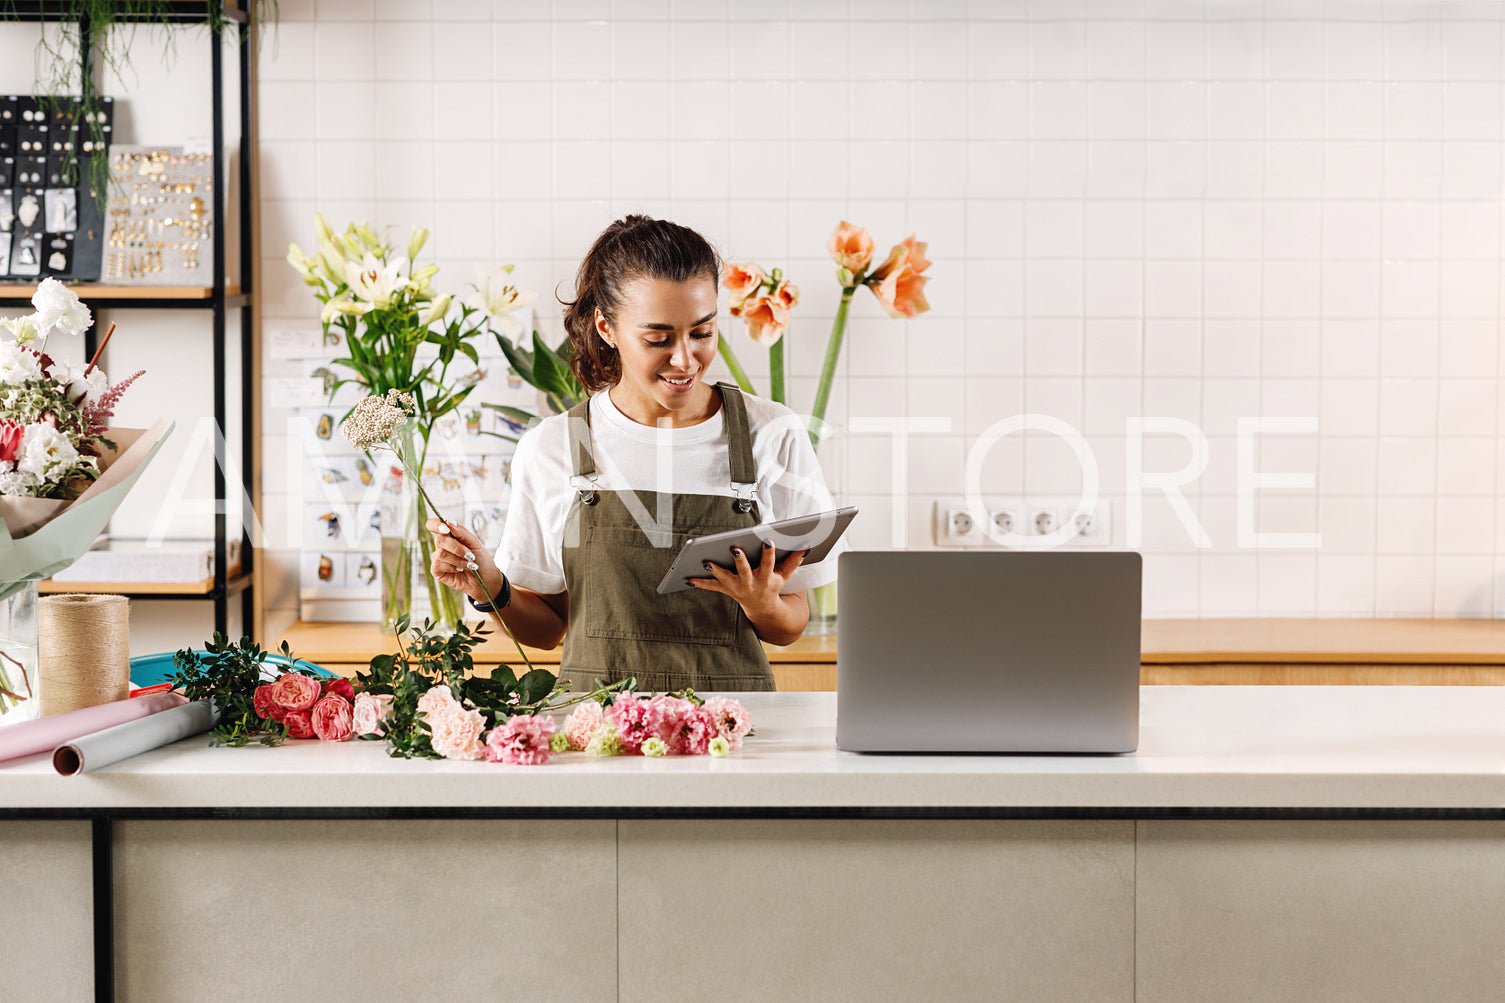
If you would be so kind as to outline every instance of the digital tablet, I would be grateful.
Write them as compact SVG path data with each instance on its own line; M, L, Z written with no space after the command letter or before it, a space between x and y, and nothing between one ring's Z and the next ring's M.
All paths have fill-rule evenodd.
M736 566L731 551L734 546L741 547L754 568L760 563L764 541L772 542L778 561L792 551L807 550L802 566L816 563L825 558L857 513L857 507L851 506L826 512L783 520L751 527L692 538L685 543L656 591L663 595L692 588L685 579L710 577L702 565L708 560L729 570Z

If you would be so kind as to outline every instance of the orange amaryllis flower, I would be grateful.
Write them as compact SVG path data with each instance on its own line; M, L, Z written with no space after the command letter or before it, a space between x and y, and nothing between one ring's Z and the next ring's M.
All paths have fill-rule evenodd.
M741 316L748 329L749 336L760 345L771 346L780 340L788 326L790 318L789 309L775 294L756 297L744 303Z
M839 266L856 274L868 265L872 258L875 246L869 231L842 220L828 239L828 253Z
M743 263L727 263L723 273L722 285L729 291L729 309L732 316L741 316L745 302L767 279L766 273L756 263L747 262Z
M775 298L787 309L798 305L800 298L800 292L797 286L787 281L782 281L771 295Z
M929 279L921 273L932 264L924 255L927 244L916 240L912 235L892 249L886 261L871 273L866 282L886 311L893 317L911 318L929 309L924 294L924 285Z

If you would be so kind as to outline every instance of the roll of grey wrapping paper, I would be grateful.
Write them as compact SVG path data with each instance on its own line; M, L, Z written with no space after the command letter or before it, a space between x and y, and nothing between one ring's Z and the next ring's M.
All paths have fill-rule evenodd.
M208 730L214 725L215 715L209 701L197 701L81 737L58 747L53 753L53 763L60 775L69 776L98 769L150 750Z

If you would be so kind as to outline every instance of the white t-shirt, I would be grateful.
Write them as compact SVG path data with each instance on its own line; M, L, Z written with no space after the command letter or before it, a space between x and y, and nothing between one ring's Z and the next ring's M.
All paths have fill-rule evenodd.
M679 428L656 428L637 423L620 412L605 391L590 398L592 450L597 469L595 488L605 491L638 490L734 497L723 407L701 424ZM514 584L542 594L564 592L563 546L568 512L581 484L572 484L566 415L552 415L521 437L513 456L511 500L496 562ZM744 393L750 428L757 483L755 498L762 523L829 511L834 506L802 421L789 407ZM847 547L842 539L824 561L797 569L785 591L800 591L836 580L838 554Z

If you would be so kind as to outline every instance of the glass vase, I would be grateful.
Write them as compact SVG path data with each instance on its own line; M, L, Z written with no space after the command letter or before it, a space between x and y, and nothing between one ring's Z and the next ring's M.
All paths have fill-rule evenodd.
M36 698L37 671L38 623L37 615L38 585L36 580L0 582L0 725L33 719L37 714L38 702Z
M424 449L420 433L411 427L394 437L406 465L395 457L378 455L389 463L380 503L382 597L382 623L386 631L395 633L399 622L405 617L413 627L421 626L425 620L433 620L442 631L452 631L460 621L463 611L459 594L438 583L430 573L434 545L432 536L425 527L431 512L417 482L407 471L421 471Z
M815 448L834 507L841 507L846 493L846 441L836 426L828 422L813 423L818 437ZM821 636L834 635L837 630L837 614L838 582L834 581L808 590L807 597L810 613L809 619L803 632L804 636Z

